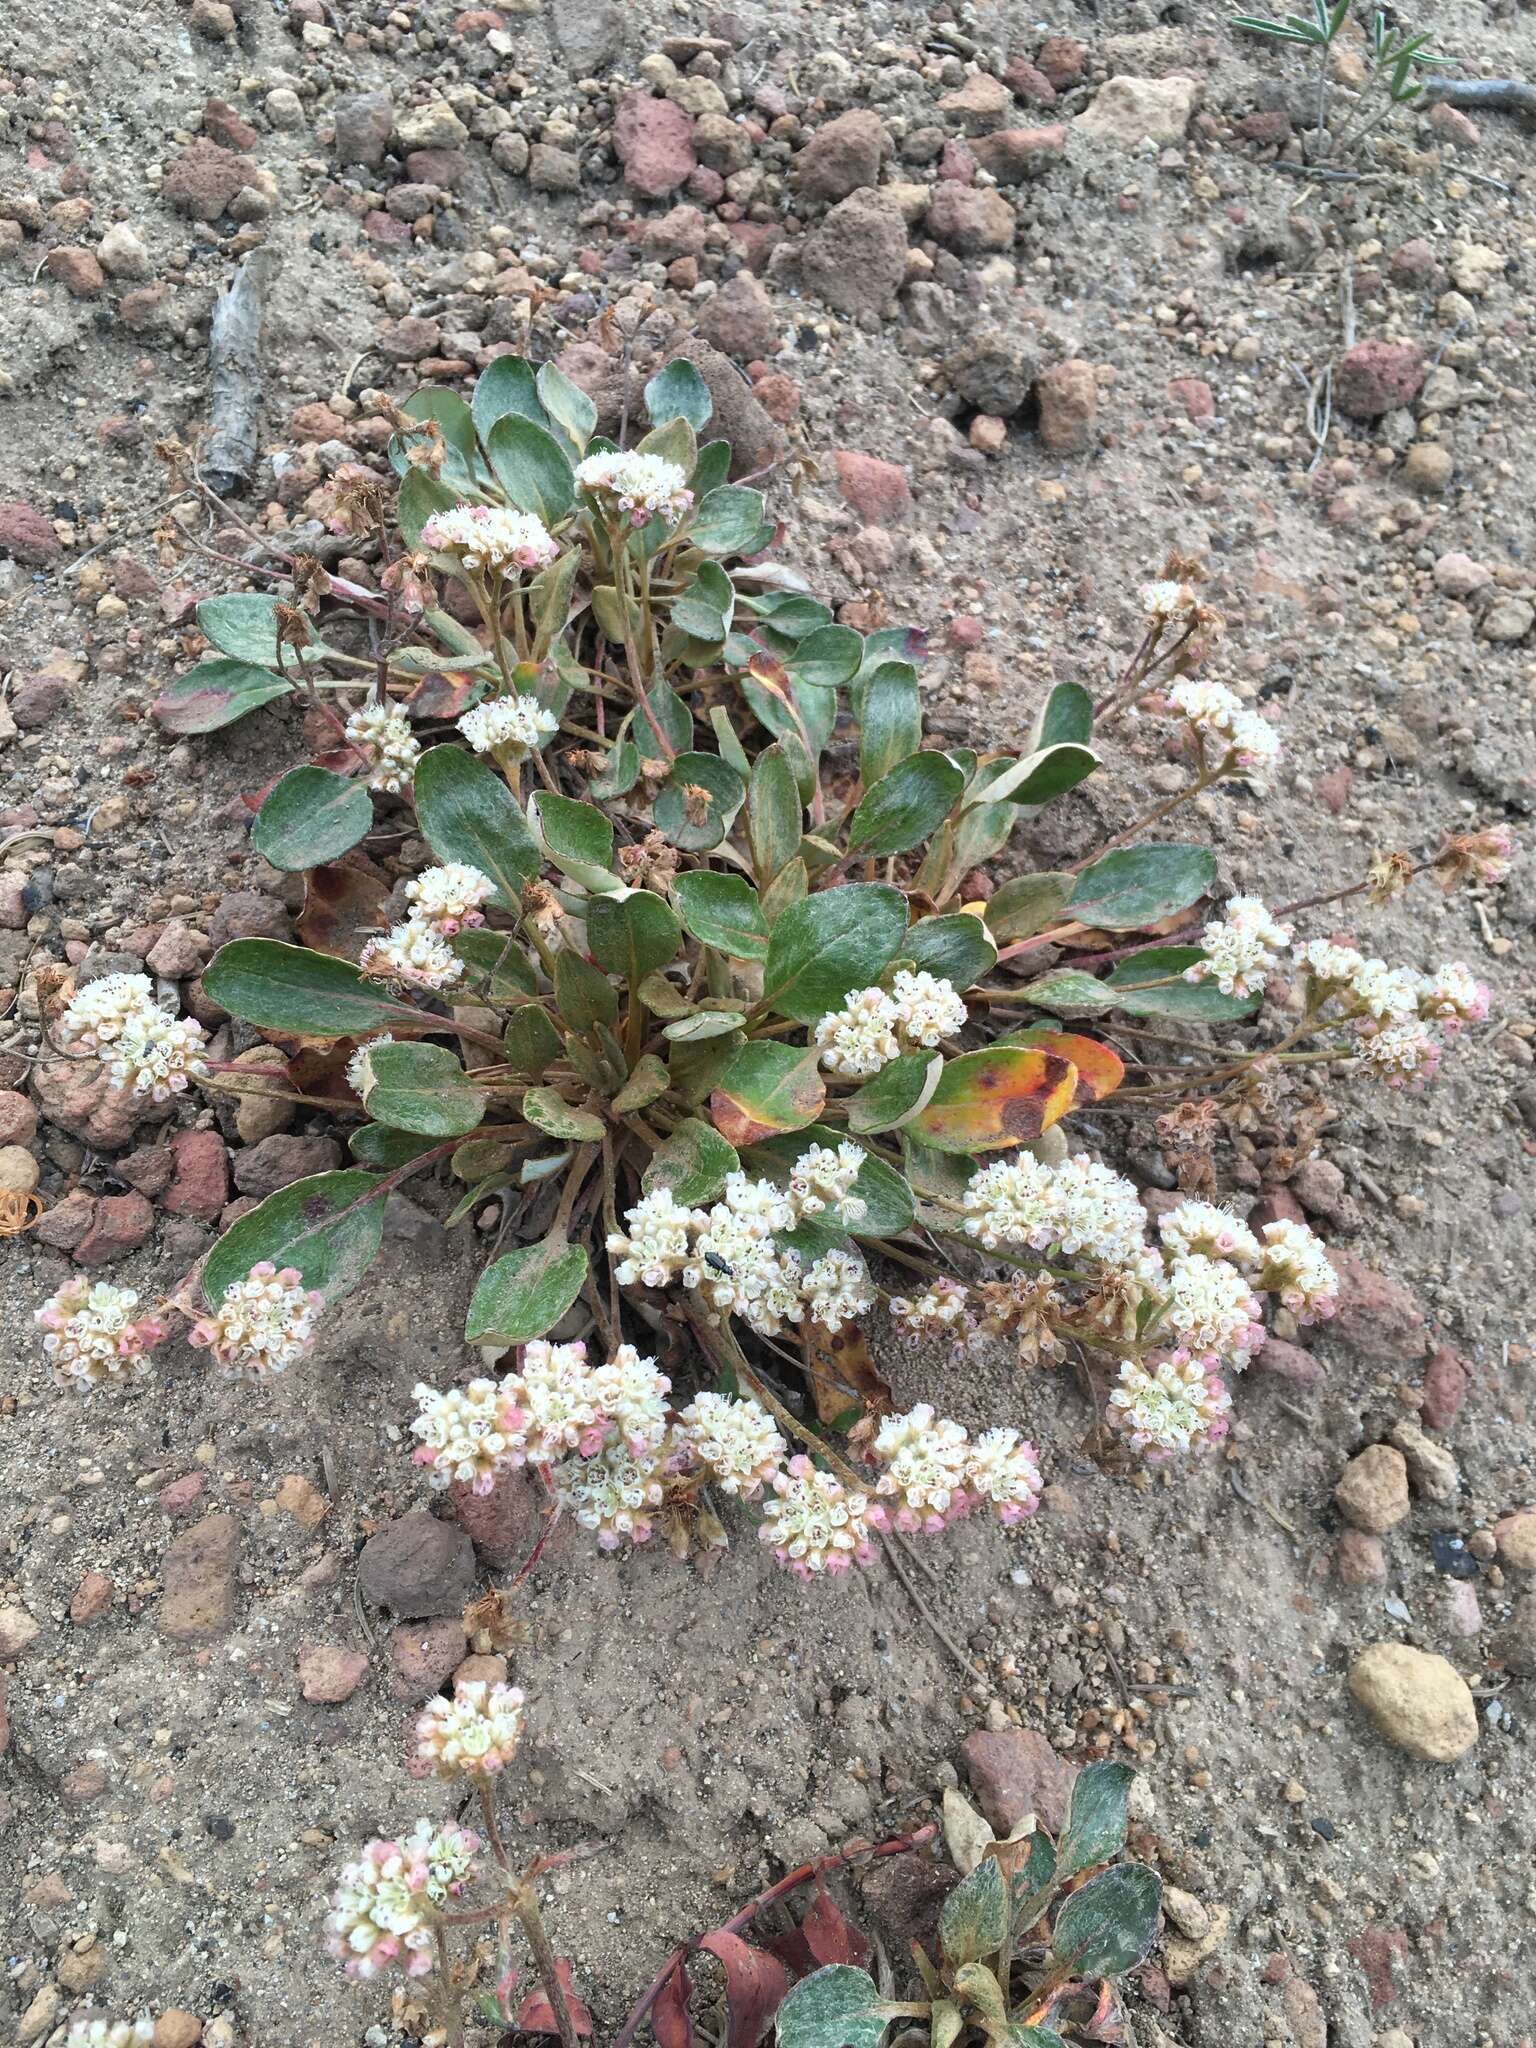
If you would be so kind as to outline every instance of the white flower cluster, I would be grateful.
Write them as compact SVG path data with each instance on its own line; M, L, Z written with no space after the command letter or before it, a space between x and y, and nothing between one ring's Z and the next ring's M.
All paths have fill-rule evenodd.
M514 1756L522 1739L524 1693L504 1683L464 1680L456 1684L452 1697L439 1695L430 1701L416 1723L416 1755L419 1762L429 1766L438 1777L489 1777L501 1772Z
M422 1819L400 1840L374 1840L366 1845L359 1860L344 1867L325 1924L327 1949L353 1978L368 1980L399 1959L408 1978L428 1974L434 1967L435 1946L433 1929L450 1900L462 1892L475 1874L475 1857L481 1843L472 1832Z
M1336 1311L1339 1279L1321 1244L1304 1224L1281 1219L1264 1227L1262 1234L1261 1266L1256 1283L1261 1290L1273 1292L1280 1302L1304 1323L1331 1317Z
M64 2048L150 2048L155 2034L154 2024L148 2016L142 2016L134 2021L111 2021L101 2018L75 2020L65 2040Z
M1261 778L1280 753L1280 736L1260 714L1248 709L1231 689L1217 682L1186 677L1168 690L1169 705L1184 716L1199 735L1218 741L1222 756L1254 778Z
M1142 584L1140 592L1140 600L1149 621L1162 625L1188 615L1195 609L1197 601L1193 590L1188 584L1170 579L1159 579Z
M428 924L413 917L394 925L386 936L369 940L359 958L359 972L371 979L435 992L453 987L464 975L464 965L445 939Z
M510 1463L514 1446L502 1420L503 1397L497 1382L479 1376L465 1386L440 1392L421 1382L412 1391L419 1410L411 1429L422 1441L413 1454L416 1461L427 1467L431 1486L439 1491L454 1483L469 1487L473 1494L484 1497L492 1491L496 1473Z
M360 1042L349 1057L344 1071L347 1084L360 1096L372 1085L373 1075L370 1056L376 1051L396 1042L392 1034L386 1032L376 1034Z
M1219 1205L1187 1199L1158 1218L1158 1235L1163 1245L1177 1258L1199 1253L1209 1259L1234 1259L1246 1264L1257 1264L1261 1256L1258 1240L1246 1224Z
M524 1345L519 1370L499 1385L484 1377L443 1393L421 1383L413 1392L419 1408L411 1430L421 1441L413 1456L428 1469L435 1489L459 1482L482 1496L492 1491L497 1473L530 1464L552 1469L553 1487L577 1518L611 1547L624 1536L643 1542L650 1529L642 1510L662 1502L662 1477L677 1453L667 1401L671 1381L631 1345L620 1345L608 1364L590 1366L584 1342L557 1344L539 1338Z
M276 1269L269 1260L253 1265L246 1278L229 1284L217 1309L197 1320L188 1336L193 1347L208 1349L215 1363L227 1374L260 1381L283 1372L313 1349L316 1320L325 1300L318 1291L305 1289L297 1268Z
M406 714L393 705L370 700L351 711L344 727L345 738L369 757L368 786L375 791L396 794L411 783L422 751Z
M501 507L464 502L428 516L421 529L421 543L427 550L457 554L468 572L485 568L501 572L511 567L532 573L550 564L559 552L558 546L541 521L532 514Z
M1175 1333L1180 1347L1199 1357L1214 1357L1241 1371L1265 1339L1260 1302L1242 1273L1230 1261L1192 1253L1172 1258L1168 1266L1168 1290L1163 1317L1167 1327Z
M1391 1087L1432 1080L1444 1055L1443 1039L1455 1036L1467 1022L1480 1022L1487 1016L1492 995L1464 962L1444 963L1431 975L1394 967L1323 939L1300 943L1295 950L1309 981L1309 995L1314 1008L1337 1000L1345 1020L1355 1025L1355 1053L1364 1063L1381 1073Z
M641 527L659 515L669 526L681 519L694 501L683 468L657 455L617 451L589 456L577 465L574 478L579 486L603 502L611 503L635 527Z
M1179 1453L1208 1448L1227 1433L1231 1399L1218 1373L1181 1353L1154 1361L1122 1360L1118 1383L1108 1398L1106 1418L1111 1425L1126 1432L1133 1447L1155 1460Z
M992 1429L972 1441L962 1424L937 1418L931 1405L920 1404L906 1413L884 1418L870 1447L870 1456L885 1468L876 1484L877 1503L867 1512L873 1526L934 1533L978 1505L991 1505L1004 1523L1013 1523L1036 1511L1042 1483L1034 1448L1011 1429Z
M653 1190L625 1213L626 1231L611 1233L606 1243L620 1284L662 1287L677 1282L701 1293L714 1311L739 1315L763 1335L775 1335L786 1322L799 1323L808 1314L833 1333L874 1305L876 1294L861 1256L836 1247L806 1266L797 1250L780 1247L775 1240L806 1218L832 1210L840 1222L852 1225L863 1219L866 1204L851 1192L864 1158L862 1149L846 1141L835 1148L816 1144L800 1156L791 1168L787 1191L737 1170L727 1177L721 1199L706 1211L682 1207L666 1188Z
M1011 1428L992 1428L971 1442L967 1470L967 1491L981 1504L993 1507L1002 1523L1008 1526L1035 1513L1038 1507L1043 1483L1034 1447Z
M494 884L479 870L465 863L452 863L431 867L406 883L405 894L411 905L410 921L424 923L441 936L451 937L461 930L479 927L485 922L482 907L494 893Z
M360 954L359 971L370 979L436 992L453 988L464 976L465 966L449 942L459 931L484 925L482 907L496 892L492 880L466 862L432 867L407 883L406 894L411 906L407 919L393 926L385 937L371 939Z
M814 1027L813 1039L821 1054L821 1064L832 1072L852 1076L872 1075L905 1050L932 1049L961 1029L968 1018L965 1003L950 981L925 972L900 969L894 976L890 993L877 986L849 993L842 1008L823 1016Z
M1291 943L1292 927L1276 922L1258 897L1240 895L1229 898L1223 919L1206 924L1201 941L1206 956L1185 970L1183 979L1195 985L1212 979L1222 994L1242 999L1263 993L1268 975L1279 963L1279 951Z
M518 759L540 746L544 739L558 731L559 719L529 694L494 698L477 705L457 719L457 728L477 754L508 752Z
M830 1207L838 1223L853 1226L867 1215L867 1204L851 1192L867 1157L861 1147L847 1140L833 1148L817 1144L798 1159L791 1177L788 1192L801 1218L820 1214Z
M1022 1247L1090 1269L1061 1275L1056 1286L1090 1290L1078 1307L1107 1328L1141 1332L1168 1349L1167 1359L1126 1363L1112 1421L1130 1428L1134 1442L1178 1449L1181 1427L1188 1444L1209 1435L1227 1409L1226 1393L1216 1375L1224 1367L1240 1372L1265 1340L1260 1293L1271 1292L1303 1322L1333 1313L1339 1281L1320 1243L1303 1224L1282 1222L1266 1225L1261 1237L1214 1203L1185 1200L1159 1219L1159 1249L1147 1243L1145 1214L1131 1184L1079 1154L1052 1168L1023 1152L978 1171L967 1188L965 1228L986 1249ZM1186 1427L1170 1417L1169 1402L1196 1417ZM1060 1318L1074 1313L1064 1293L1057 1293L1054 1313ZM995 1320L1007 1327L1009 1304L999 1300Z
M693 1456L705 1466L724 1492L740 1498L752 1498L774 1477L788 1448L770 1414L755 1400L701 1392L681 1413L679 1435Z
M590 1459L569 1460L557 1468L553 1476L556 1498L579 1525L595 1535L600 1550L614 1550L626 1541L639 1544L650 1540L656 1511L663 1506L666 1495L661 1460L653 1456L634 1456L623 1442L610 1443Z
M1058 1251L1071 1258L1081 1255L1105 1265L1137 1266L1145 1247L1145 1213L1133 1184L1082 1153L1071 1155L1053 1167L1022 1151L1014 1159L999 1161L979 1171L966 1189L964 1229L989 1251L1008 1244L1023 1244L1038 1252Z
M160 1104L185 1091L189 1081L209 1072L203 1056L208 1034L196 1020L173 1017L156 1002L148 975L125 973L106 976L78 990L64 1010L56 1030L59 1043L66 1051L91 1053L104 1064L112 1084Z
M969 1313L969 1292L963 1285L945 1276L939 1276L920 1294L910 1298L899 1296L890 1298L887 1306L894 1319L915 1334L946 1330L963 1321Z
M106 1383L121 1384L145 1369L146 1353L164 1334L164 1326L156 1317L133 1318L139 1297L134 1291L80 1276L67 1281L34 1315L45 1332L41 1347L61 1379L80 1390Z
M855 1564L868 1564L874 1557L869 1496L847 1490L832 1474L814 1466L807 1456L797 1455L772 1476L772 1496L766 1501L758 1537L772 1548L776 1559L801 1579L841 1574Z

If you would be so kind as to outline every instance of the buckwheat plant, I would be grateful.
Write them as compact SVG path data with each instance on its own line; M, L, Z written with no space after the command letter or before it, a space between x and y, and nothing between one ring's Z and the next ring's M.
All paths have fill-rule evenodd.
M557 369L503 357L465 400L436 388L393 413L395 489L366 469L338 475L326 502L369 586L292 557L281 592L208 598L197 616L214 652L157 706L171 731L202 732L287 695L306 705L325 751L269 788L251 834L269 863L309 879L304 946L243 937L221 948L202 981L229 1034L169 1016L141 975L63 989L48 1021L57 1044L150 1101L196 1085L336 1105L354 1163L280 1190L239 1219L170 1302L141 1317L131 1295L72 1281L40 1315L59 1377L82 1392L138 1374L177 1315L216 1368L266 1385L324 1343L328 1312L377 1259L390 1192L415 1178L453 1226L496 1234L464 1324L467 1370L415 1391L414 1450L426 1485L463 1496L524 1484L605 1552L726 1540L716 1508L734 1502L777 1564L821 1584L970 1513L1023 1523L1043 1488L1022 1379L1013 1413L947 1416L922 1399L895 1413L867 1347L894 1331L956 1350L1004 1333L1027 1364L1073 1361L1105 1425L1102 1444L1168 1461L1221 1441L1235 1383L1281 1312L1285 1329L1331 1314L1339 1285L1325 1247L1300 1223L1249 1224L1217 1201L1213 1148L1300 1075L1420 1089L1489 998L1466 965L1375 960L1317 914L1358 898L1381 904L1426 873L1445 887L1497 885L1512 853L1500 828L1462 833L1423 858L1392 849L1332 895L1281 905L1224 887L1211 849L1166 835L1181 807L1274 774L1285 733L1238 685L1206 673L1222 642L1195 563L1175 558L1142 590L1135 652L1101 692L1058 683L1021 746L971 750L924 736L920 634L839 624L793 569L766 558L776 533L759 491L734 483L699 372L676 360L644 386L651 428L632 449L599 435L595 404ZM1036 872L1013 848L1038 812L1100 773L1102 730L1134 714L1188 764L1182 786L1057 869ZM1179 1165L1185 1199L1152 1224L1137 1186L1083 1142L1085 1117L1141 1114ZM232 1057L261 1036L283 1048L260 1073Z
M367 1981L397 1967L409 1978L428 1978L440 2028L428 2038L457 2047L464 2039L466 1995L472 1971L453 1959L455 1934L495 1931L499 1954L496 1993L482 2002L485 2017L511 2026L517 2019L507 2000L518 1973L510 1951L509 1924L515 1919L524 1933L563 2048L577 2048L577 2027L538 1903L538 1882L547 1872L587 1852L584 1848L537 1859L515 1871L495 1812L498 1779L517 1755L523 1732L523 1693L502 1682L460 1681L452 1695L433 1698L416 1723L413 1766L477 1801L483 1834L423 1817L399 1838L373 1839L341 1870L324 1925L325 1947L353 1979Z

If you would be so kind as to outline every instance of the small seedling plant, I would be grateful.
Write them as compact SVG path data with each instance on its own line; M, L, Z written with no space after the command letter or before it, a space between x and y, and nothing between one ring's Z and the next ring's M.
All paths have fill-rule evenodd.
M1042 1475L1026 1435L892 1405L865 1338L877 1318L955 1344L1006 1331L1026 1361L1070 1359L1128 1449L1163 1459L1215 1444L1274 1305L1299 1322L1331 1313L1337 1281L1324 1249L1300 1222L1251 1230L1200 1182L1223 1118L1241 1120L1291 1071L1347 1067L1416 1087L1488 995L1459 962L1417 973L1296 932L1289 913L1365 894L1382 901L1428 868L1444 883L1503 874L1510 846L1500 831L1463 835L1422 861L1393 853L1334 895L1279 909L1219 890L1212 850L1163 835L1176 811L1212 788L1262 782L1280 734L1232 689L1197 672L1221 630L1184 562L1144 588L1137 651L1097 701L1077 682L1051 689L1022 750L938 746L925 731L915 636L841 625L768 550L775 534L760 492L733 484L698 371L679 359L645 387L651 428L631 451L598 438L593 403L556 369L505 357L482 376L471 403L433 389L396 414L394 494L370 471L338 479L335 519L378 566L373 590L293 560L279 593L229 592L198 609L213 652L161 700L171 730L208 731L288 694L305 700L323 743L254 801L253 844L276 868L307 878L299 944L236 938L206 968L202 996L267 1050L214 1058L204 1025L160 1008L147 976L116 975L55 996L52 1040L149 1104L187 1088L285 1096L343 1119L354 1165L289 1185L238 1219L172 1299L144 1313L128 1289L78 1279L41 1310L46 1347L63 1380L83 1389L133 1376L179 1317L218 1369L261 1382L298 1361L379 1255L390 1193L429 1176L454 1188L446 1222L492 1234L463 1333L482 1370L457 1385L416 1388L415 1452L432 1486L485 1494L520 1472L604 1547L725 1540L718 1507L742 1502L777 1561L818 1582L872 1558L877 1537L932 1532L973 1509L1016 1524L1036 1508ZM1185 786L1060 869L998 876L1022 827L1101 770L1096 736L1138 704L1172 721L1189 767ZM1152 1228L1135 1186L1067 1138L1074 1111L1150 1113L1194 1191ZM1282 960L1295 995L1280 1027L1259 1016Z
M1411 33L1390 24L1384 11L1375 9L1371 22L1368 70L1353 117L1335 134L1328 127L1332 86L1330 67L1333 48L1351 15L1350 0L1338 0L1331 8L1325 0L1312 0L1311 14L1288 14L1280 18L1248 16L1232 17L1230 25L1273 40L1299 45L1314 52L1316 111L1311 156L1316 163L1349 158L1395 109L1420 99L1424 89L1415 74L1429 66L1453 61L1428 50L1429 32Z
M1067 1827L1055 1844L1029 1817L1004 1841L989 1841L942 1907L937 1958L912 1945L925 1996L909 2003L884 1996L867 1969L829 1963L791 1988L776 2017L779 2048L880 2048L894 2022L932 2048L962 2048L985 2042L1004 2048L1065 2048L1068 2042L1124 2039L1116 1982L1146 1958L1158 1930L1162 1886L1155 1872L1140 1863L1117 1861L1126 1843L1129 1768L1113 1762L1087 1766L1075 1781Z

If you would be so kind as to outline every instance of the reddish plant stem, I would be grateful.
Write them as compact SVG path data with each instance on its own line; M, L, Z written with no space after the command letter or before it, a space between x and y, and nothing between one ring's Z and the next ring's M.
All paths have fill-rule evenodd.
M864 1856L877 1859L907 1851L935 1837L938 1827L932 1822L910 1833L877 1845L856 1843L841 1851L803 1864L760 1894L715 1932L739 1933L762 1911L804 1883ZM629 2048L641 2024L676 1971L696 1952L703 1937L696 1937L676 1947L627 2017L614 2040L611 2048Z

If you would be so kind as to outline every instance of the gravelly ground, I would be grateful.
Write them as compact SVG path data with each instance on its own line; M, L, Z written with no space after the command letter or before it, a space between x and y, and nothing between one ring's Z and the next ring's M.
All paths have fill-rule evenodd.
M1229 886L1294 899L1356 877L1372 849L1430 844L1445 823L1528 820L1532 799L1530 192L1527 135L1506 115L1480 116L1480 142L1408 115L1382 132L1374 181L1325 188L1284 175L1238 121L1303 110L1289 59L1231 39L1213 8L964 12L876 7L507 11L500 34L449 9L243 8L228 41L219 7L42 6L0 28L0 120L11 148L0 211L18 224L0 315L6 492L43 515L0 555L0 664L19 731L0 721L0 987L90 947L141 951L173 917L203 933L230 890L274 889L229 803L299 755L297 725L269 712L215 739L170 745L142 711L190 653L184 600L221 573L173 546L154 442L204 427L207 305L243 248L263 238L283 256L268 320L271 468L244 511L282 526L357 428L347 392L412 386L399 322L436 321L443 356L521 336L522 271L554 285L538 342L636 292L765 363L792 457L774 487L788 554L832 594L932 629L931 716L956 736L1019 739L1051 679L1103 677L1132 645L1135 585L1172 543L1209 558L1235 675L1277 711L1288 745L1272 796L1201 802ZM1017 1719L1077 1757L1130 1735L1152 1799L1142 1849L1228 1923L1191 1983L1146 1982L1139 2039L1348 2048L1528 2041L1532 1934L1531 1595L1518 1570L1485 1561L1468 1595L1436 1567L1434 1534L1471 1535L1536 1497L1529 1408L1530 861L1481 897L1421 893L1334 930L1413 966L1464 957L1495 985L1499 1012L1422 1099L1344 1088L1322 1145L1343 1181L1312 1180L1318 1226L1410 1294L1378 1290L1316 1340L1317 1384L1249 1374L1229 1457L1144 1485L1093 1464L1080 1392L988 1353L960 1365L881 1340L895 1391L986 1423L1025 1418L1050 1459L1048 1509L1021 1540L966 1526L935 1550L945 1617L987 1667L970 1690L884 1571L813 1598L760 1568L748 1531L708 1574L656 1554L595 1563L566 1536L534 1575L515 1675L535 1700L517 1826L539 1848L602 1836L606 1853L550 1885L549 1922L607 2036L668 1946L827 1842L902 1828L944 1781L970 1728ZM315 1918L333 1866L367 1834L443 1807L406 1776L383 1622L355 1608L353 1555L370 1529L423 1500L399 1441L413 1382L454 1372L473 1251L415 1212L398 1218L388 1280L355 1298L303 1378L260 1404L207 1379L188 1353L122 1405L66 1409L43 1375L28 1318L69 1262L26 1237L0 1253L15 1368L0 1400L6 1475L0 1602L40 1625L4 1674L11 1735L0 1769L4 2016L26 2042L82 2007L194 2011L210 2043L391 2039L387 1997L347 1992L315 1947ZM824 214L782 174L814 129L847 108L873 108L896 143L884 183L927 183L974 118L937 107L972 71L1039 56L1047 33L1081 39L1087 68L1054 109L1017 102L1012 125L1070 124L1037 178L1003 189L1019 220L1010 250L949 251L913 223L905 289L844 317L805 282L791 235L728 319L711 303L751 229ZM614 100L669 37L720 33L677 93L705 117L716 77L754 182L634 202L604 143ZM1385 1537L1385 1579L1346 1582L1331 1492L1346 1459L1418 1405L1429 1352L1444 1341L1467 1363L1467 1398L1442 1430L1459 1477ZM1445 1654L1497 1717L1456 1766L1417 1764L1372 1735L1343 1690L1354 1652L1385 1636ZM948 383L966 341L994 329L1020 374L1088 362L1098 406L1082 452L1049 448L1029 400L988 455ZM1414 342L1437 367L1426 396L1370 427L1336 416L1315 468L1300 385L1343 351L1347 271L1357 338ZM160 1563L173 1536L206 1511L234 1517L241 1549L229 1626L201 1649L164 1639ZM388 86L399 117L444 94L469 131L449 164L339 164L334 97ZM1154 723L1111 748L1112 770L1039 821L1040 866L1133 816L1167 767ZM1105 76L1204 81L1187 138L1131 148L1071 126ZM187 217L159 189L201 124L263 172L211 223ZM1424 22L1479 75L1532 69L1527 15L1441 5ZM34 1141L50 1208L77 1186L115 1196L124 1144L74 1118ZM112 1274L156 1294L210 1241L198 1220L165 1216ZM835 448L901 463L912 510L863 521L839 491ZM306 1704L294 1671L301 1644L368 1649L372 1669L344 1705ZM104 280L49 250L92 250L122 220L144 247ZM580 189L532 189L514 135L569 160ZM701 216L641 243L627 229L683 201ZM1181 1688L1124 1717L1120 1685ZM10 1059L33 1044L27 996L9 1022ZM252 124L250 147L204 106L212 96ZM1256 1191L1260 1166L1229 1154L1233 1192Z

